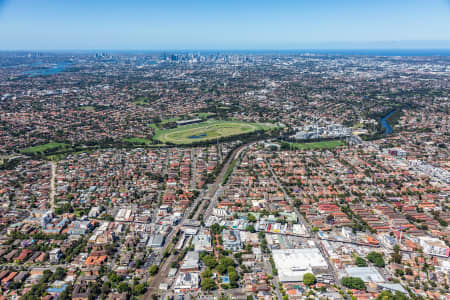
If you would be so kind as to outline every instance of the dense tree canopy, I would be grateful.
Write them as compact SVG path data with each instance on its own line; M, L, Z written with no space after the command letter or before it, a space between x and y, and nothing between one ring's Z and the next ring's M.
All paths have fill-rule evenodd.
M375 264L378 267L384 267L385 265L384 259L383 258L381 254L377 252L373 251L367 255L367 259L371 262Z
M343 277L342 279L342 283L344 286L352 289L365 290L366 287L364 282L361 278L355 277Z
M355 262L355 264L359 267L365 267L367 266L367 262L361 257L357 256L359 257L356 257Z
M377 300L407 300L408 298L405 294L398 292L397 292L394 294L393 294L389 291L384 291L380 293L376 299Z
M306 285L310 285L314 284L316 280L315 276L311 273L305 273L303 276L303 283Z

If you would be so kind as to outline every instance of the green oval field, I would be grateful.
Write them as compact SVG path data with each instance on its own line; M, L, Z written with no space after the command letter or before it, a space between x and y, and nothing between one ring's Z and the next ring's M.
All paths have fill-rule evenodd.
M154 138L163 143L184 144L188 144L200 141L212 140L217 138L226 137L248 133L259 130L264 130L272 128L274 126L255 123L247 123L235 121L216 121L212 120L196 124L181 126L173 129L157 131Z

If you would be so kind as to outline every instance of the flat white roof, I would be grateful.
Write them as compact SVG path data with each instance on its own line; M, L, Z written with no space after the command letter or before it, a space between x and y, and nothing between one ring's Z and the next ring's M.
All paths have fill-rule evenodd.
M300 249L278 249L272 250L274 261L278 271L279 277L281 282L299 282L303 280L303 275L306 273L312 273L312 268L328 268L328 265L318 248L304 248Z
M381 275L377 270L376 268L370 267L346 267L345 270L349 276L353 277L357 277L361 278L364 282L383 282L385 281Z

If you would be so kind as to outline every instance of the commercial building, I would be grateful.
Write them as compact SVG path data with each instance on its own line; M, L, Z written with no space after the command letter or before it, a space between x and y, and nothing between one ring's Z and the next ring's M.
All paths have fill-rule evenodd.
M328 265L318 248L304 248L300 249L277 249L273 250L273 257L279 276L281 282L302 282L304 273L310 273L317 274L325 271L328 269Z
M148 247L155 248L159 248L163 246L164 245L165 237L164 235L157 233L158 234L151 235L147 244Z
M419 239L420 244L423 249L424 253L429 254L445 257L449 257L450 252L450 248L446 246L446 244L442 241L436 238L422 236Z
M197 251L205 251L210 252L212 251L211 238L209 234L199 234L195 236L194 235L193 240L194 250Z
M242 243L240 239L240 232L236 230L224 230L222 233L223 243L225 251L226 250L230 250L234 252L242 249Z
M372 267L347 267L345 270L347 274L347 276L360 278L365 282L373 282L377 283L384 282L384 280L380 273L378 272L376 268Z
M188 251L184 259L180 268L181 273L182 272L186 272L197 271L199 270L199 252L195 251Z
M189 292L198 290L200 281L200 278L198 273L190 272L180 272L179 275L176 280L174 286L174 291L178 293L181 292Z

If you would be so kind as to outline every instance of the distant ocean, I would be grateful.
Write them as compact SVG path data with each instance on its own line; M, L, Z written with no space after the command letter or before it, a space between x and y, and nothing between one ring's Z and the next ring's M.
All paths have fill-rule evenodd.
M350 49L338 50L340 49L333 50L307 50L297 51L300 53L311 53L337 55L351 55L374 56L450 56L450 49L359 49Z
M225 53L248 54L312 54L335 55L348 55L371 56L444 56L450 56L450 49L300 49L296 50L242 50L204 51L198 51L201 53Z

